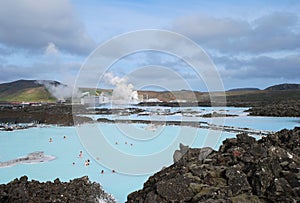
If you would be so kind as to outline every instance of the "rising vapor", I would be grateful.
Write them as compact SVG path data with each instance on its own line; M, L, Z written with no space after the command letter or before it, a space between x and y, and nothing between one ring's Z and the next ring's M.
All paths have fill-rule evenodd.
M126 104L136 102L140 101L139 100L137 91L134 90L134 85L128 82L128 79L125 77L121 77L123 78L114 75L113 73L109 72L110 73L105 73L103 77L105 82L116 87L113 89L112 100L114 103L119 103Z

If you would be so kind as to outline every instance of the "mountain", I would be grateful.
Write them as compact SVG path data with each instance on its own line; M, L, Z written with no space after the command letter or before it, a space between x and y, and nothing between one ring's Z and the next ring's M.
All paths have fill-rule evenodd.
M48 84L50 85L57 86L62 84L56 81L44 80L40 81L34 80L19 80L17 81L0 84L0 101L5 102L42 102L40 101L47 102L51 102L56 101L56 98L53 96L51 94L45 86L44 84Z
M266 88L265 90L272 90L270 91L279 90L300 90L300 84L290 84L286 83L284 84L280 84L272 86Z
M72 88L56 81L48 80L19 80L17 81L0 84L0 102L54 102L58 99L68 99L72 93ZM281 84L269 87L264 90L260 90L256 88L242 88L232 89L226 92L227 105L236 106L256 106L265 103L287 100L300 100L300 84ZM195 97L200 105L210 105L210 94L207 92L190 91L186 90L170 91L149 91L139 90L138 93L141 98L147 99L156 98L164 102L179 101L195 102ZM111 93L112 89L79 88L81 92L89 91L93 95L97 89L98 92L107 92ZM219 93L216 91L215 96L217 97ZM282 90L280 91L273 91L275 90Z
M234 88L236 89L232 89L228 90L228 92L232 92L243 91L257 91L261 89L257 88Z

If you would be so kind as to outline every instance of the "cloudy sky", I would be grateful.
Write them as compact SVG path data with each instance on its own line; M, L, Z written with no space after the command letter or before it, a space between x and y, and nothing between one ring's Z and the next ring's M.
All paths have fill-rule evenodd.
M83 0L2 0L0 4L0 83L21 79L47 79L60 81L66 83L73 83L88 56L103 43L118 35L125 33L143 29L160 29L167 30L181 34L196 42L209 56L219 73L226 89L238 87L257 87L262 89L273 84L284 83L300 83L300 4L299 0L273 1L269 0L245 1L234 0L222 1L206 1L192 0L180 1L168 0L164 1L152 0L119 0L113 1ZM193 70L181 60L168 54L151 51L133 54L116 62L109 71L115 75L122 77L141 67L148 68L146 72L137 73L131 82L136 83L148 79L164 81L172 89L182 89L176 78L151 67L153 65L167 67L181 75L186 80L194 90L205 90L205 86L194 75Z

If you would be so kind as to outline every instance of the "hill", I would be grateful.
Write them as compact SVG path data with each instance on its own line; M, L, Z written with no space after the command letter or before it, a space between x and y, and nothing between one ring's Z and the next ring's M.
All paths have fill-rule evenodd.
M300 84L290 84L284 83L286 84L280 84L272 86L266 88L265 90L273 90L271 91L278 90L300 90Z
M20 80L12 82L0 84L0 102L54 102L58 99L64 99L72 97L72 88L60 83L56 81L44 80L39 81L35 80ZM260 106L271 103L291 100L298 101L300 100L300 84L281 84L269 87L264 90L259 90L255 88L238 88L230 90L226 92L227 105L232 106ZM176 106L176 101L187 101L186 105L196 105L207 106L211 105L210 98L210 94L207 92L190 91L186 90L170 91L139 91L138 92L140 98L147 99L156 98L166 103L173 101L171 104ZM90 92L91 95L102 92L112 93L112 89L80 88L80 92ZM154 105L158 105L154 101ZM161 102L160 105L164 105Z
M42 102L53 102L57 99L53 96L51 94L48 90L43 83L47 83L54 86L60 85L60 83L56 81L49 81L43 80L45 81L29 80L19 80L17 81L0 84L0 101L3 102Z

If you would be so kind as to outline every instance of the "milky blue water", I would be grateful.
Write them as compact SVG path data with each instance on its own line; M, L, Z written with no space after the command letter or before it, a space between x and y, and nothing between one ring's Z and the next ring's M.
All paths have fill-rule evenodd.
M134 191L142 188L143 184L153 172L151 174L138 176L121 174L117 171L115 174L109 169L99 164L97 158L101 159L108 154L102 154L94 159L83 146L77 134L75 127L58 127L52 126L45 128L40 127L10 132L0 132L0 161L4 161L27 155L29 153L36 151L43 151L48 155L52 155L57 158L50 162L35 164L23 164L5 168L0 168L0 183L7 183L15 178L26 174L30 179L36 179L42 181L54 180L57 177L64 181L79 177L86 175L93 181L99 182L107 192L112 194L120 202L124 202L128 194ZM113 147L125 153L132 155L149 155L165 149L179 136L182 127L178 126L160 126L152 131L147 129L147 125L141 124L125 124L118 126L111 124L98 124L97 126L104 136L107 142ZM284 118L256 117L238 116L240 117L226 118L225 125L243 127L247 127L255 129L276 131L285 128L290 129L300 125L300 118ZM208 129L198 129L194 140L191 145L193 147L203 147L207 142ZM215 141L214 149L218 149L223 140L235 136L231 133L222 132L219 139ZM166 163L160 167L172 164L172 154L166 154ZM83 162L88 159L92 160L90 166L85 166ZM191 130L191 134L187 133L187 137L196 131L185 127L184 132ZM83 157L79 158L79 151L83 151ZM49 142L50 136L53 140L52 144ZM102 143L96 143L100 148ZM136 137L129 137L132 133ZM203 119L209 122L211 119ZM104 174L101 174L101 170L104 170ZM88 127L88 125L84 125L83 127ZM62 138L66 135L66 139Z

